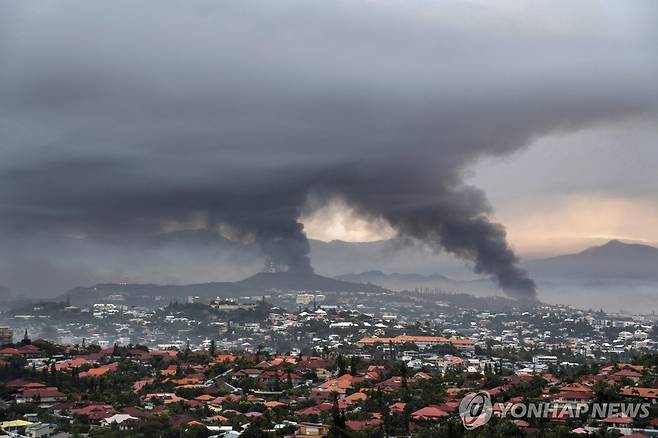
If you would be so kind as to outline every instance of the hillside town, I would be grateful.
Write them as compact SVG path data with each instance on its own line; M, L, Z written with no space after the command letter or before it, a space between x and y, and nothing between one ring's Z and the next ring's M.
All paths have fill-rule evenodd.
M469 295L431 292L365 292L355 293L271 290L267 295L207 299L191 296L169 301L153 300L158 306L144 307L129 304L129 297L109 295L95 303L77 305L67 296L64 300L36 301L15 304L0 312L0 340L8 343L24 334L66 345L94 344L104 348L120 345L144 345L150 348L208 348L211 341L221 350L255 352L259 347L270 353L295 351L313 354L336 352L355 355L354 347L381 344L384 338L400 339L405 335L426 336L451 339L436 345L453 351L476 350L511 358L509 366L527 365L535 355L554 355L560 363L580 363L587 361L624 361L643 351L655 351L658 344L657 315L608 314L600 310L584 310L562 305L551 305L538 302L525 303L498 297L477 298ZM359 355L376 354L388 346L378 349L367 349ZM10 329L17 335L12 337L7 334Z
M112 300L79 307L69 300L33 303L2 312L0 334L0 434L17 437L122 436L168 437L286 437L619 436L658 436L658 354L658 330L652 316L612 315L538 303L530 306L465 296L412 293L397 296L357 295L329 299L321 293L306 292L203 301L195 297L154 308L121 305ZM467 395L484 390L490 400L492 415L485 425L471 430L465 427L460 405ZM552 406L545 416L509 416L512 404L533 402ZM601 404L642 407L631 411L605 409L580 415L583 409Z

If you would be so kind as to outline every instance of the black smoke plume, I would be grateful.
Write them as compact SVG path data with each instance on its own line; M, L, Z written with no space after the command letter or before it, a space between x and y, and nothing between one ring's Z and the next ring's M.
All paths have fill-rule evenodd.
M540 18L452 3L412 1L335 1L263 0L176 2L67 0L55 6L10 0L0 5L0 238L5 244L0 252L0 280L19 292L33 279L56 271L62 238L95 243L100 258L104 245L145 247L161 245L162 235L220 235L233 242L257 246L267 257L295 272L312 272L308 242L298 218L309 196L324 200L339 196L363 214L386 219L403 237L417 238L474 263L475 272L493 276L505 291L515 297L535 297L535 285L517 266L517 258L506 242L504 227L491 222L492 211L482 192L464 184L464 174L480 157L508 155L546 134L575 130L592 123L656 113L656 20L634 23L621 33L582 24L602 22L590 17L592 8L576 8L572 2L547 2L545 24ZM653 2L620 5L635 9L638 17L656 17ZM566 12L583 16L575 29L554 26ZM94 276L67 269L66 280L93 281ZM110 273L115 260L105 259L94 268ZM613 14L608 20L622 20L627 14Z

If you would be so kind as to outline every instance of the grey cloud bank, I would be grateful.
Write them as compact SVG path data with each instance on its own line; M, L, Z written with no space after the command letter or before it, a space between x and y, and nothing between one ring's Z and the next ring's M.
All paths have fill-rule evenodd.
M157 247L173 222L186 239L221 231L292 270L310 273L309 245L298 219L309 197L320 203L339 197L363 215L385 218L403 238L417 239L473 262L475 272L493 276L510 296L534 298L535 284L517 266L517 257L506 242L504 226L489 221L492 209L481 190L464 184L464 173L481 157L509 154L542 135L635 116L655 117L658 100L657 30L658 8L652 1L628 4L556 2L541 6L542 18L528 12L473 3L406 1L315 1L129 2L63 1L56 5L7 1L0 8L0 238L6 243L0 251L0 282L21 290L46 286L52 261L71 254L60 247L67 238L83 238L106 270L113 260L100 254L125 242L139 241L141 249ZM62 284L93 280L93 269L83 274L74 268Z

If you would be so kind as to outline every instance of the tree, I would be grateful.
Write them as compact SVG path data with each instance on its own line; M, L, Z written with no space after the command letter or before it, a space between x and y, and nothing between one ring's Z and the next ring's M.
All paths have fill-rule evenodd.
M263 431L271 428L271 422L266 416L262 416L251 421L249 425L240 435L241 438L268 438L272 436L271 433Z
M41 380L45 383L47 383L49 379L48 367L46 366L44 366L41 371Z
M593 389L596 397L596 401L600 403L608 403L618 401L619 397L619 388L615 385L610 385L603 381L597 381L594 385Z
M406 363L402 362L400 364L401 388L407 388L408 383L407 379L408 375L408 369Z
M350 360L350 373L352 376L356 376L358 372L359 359L357 356L353 355Z
M393 361L395 360L396 356L393 342L391 341L393 340L389 340L389 348L390 360Z
M24 336L20 344L22 346L31 344L31 339L29 338L27 328L24 332Z
M484 381L483 386L486 388L493 388L501 384L501 380L497 373L494 372L493 366L489 364L485 364L484 375Z
M293 385L291 374L291 371L289 367L287 370L287 385L288 389L292 389Z
M339 373L339 375L343 375L346 374L346 365L344 357L340 354L339 353L336 360Z
M202 425L195 424L190 426L186 429L182 435L186 438L205 438L211 435L210 431L206 427Z
M50 385L56 387L58 386L58 374L57 376L58 371L57 371L55 363L53 362L50 367Z
M345 425L345 414L340 412L340 409L338 409L338 399L339 398L335 397L333 406L331 408L331 428L328 437L331 438L347 438L352 435L346 430Z

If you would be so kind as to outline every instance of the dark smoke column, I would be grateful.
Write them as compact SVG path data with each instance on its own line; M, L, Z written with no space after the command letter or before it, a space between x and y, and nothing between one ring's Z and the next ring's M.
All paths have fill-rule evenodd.
M490 222L486 216L482 215L471 217L458 217L448 214L441 214L440 210L436 209L423 212L418 212L414 215L406 217L395 217L391 222L400 231L401 235L416 238L434 246L437 250L441 248L459 257L473 262L475 273L493 276L505 293L511 297L522 300L536 300L536 284L528 277L526 272L517 266L518 258L507 243L505 230L502 225Z
M440 243L443 248L459 257L475 261L474 272L481 274L493 275L501 288L511 297L524 300L536 300L536 286L533 280L527 277L526 272L516 266L518 259L506 242L506 234L502 225L490 222L486 217L477 217L458 222L446 222L441 226Z
M292 220L282 222L275 224L270 223L268 227L256 230L256 240L263 251L268 257L268 261L277 267L284 267L289 272L304 274L309 274L314 272L308 255L310 251L310 247L307 239L303 231L303 225Z
M483 192L473 187L464 185L456 178L425 178L432 173L419 167L402 169L398 166L383 166L376 172L365 173L368 179L363 179L364 173L354 172L343 174L338 187L334 186L328 195L343 197L355 208L365 214L386 219L401 237L419 240L433 247L437 252L443 250L473 263L475 273L492 276L506 294L514 299L536 301L536 285L518 265L518 258L507 242L505 228L501 225L490 221L492 210Z
M267 260L265 270L285 271L302 274L309 274L314 272L309 258L310 246L301 224L298 220L300 209L306 196L306 186L303 180L294 179L291 183L284 183L278 180L270 184L259 185L256 190L241 189L227 195L225 199L215 200L210 213L211 223L216 225L229 224L240 240L253 241L260 249Z
M442 206L414 211L411 215L393 216L386 216L402 235L412 237L433 245L437 250L441 248L459 257L473 262L475 273L493 276L506 294L513 298L525 300L536 300L536 284L528 277L527 273L517 266L518 258L507 243L505 230L502 225L490 222L484 214L469 216L460 215L455 205L453 210L450 206Z

